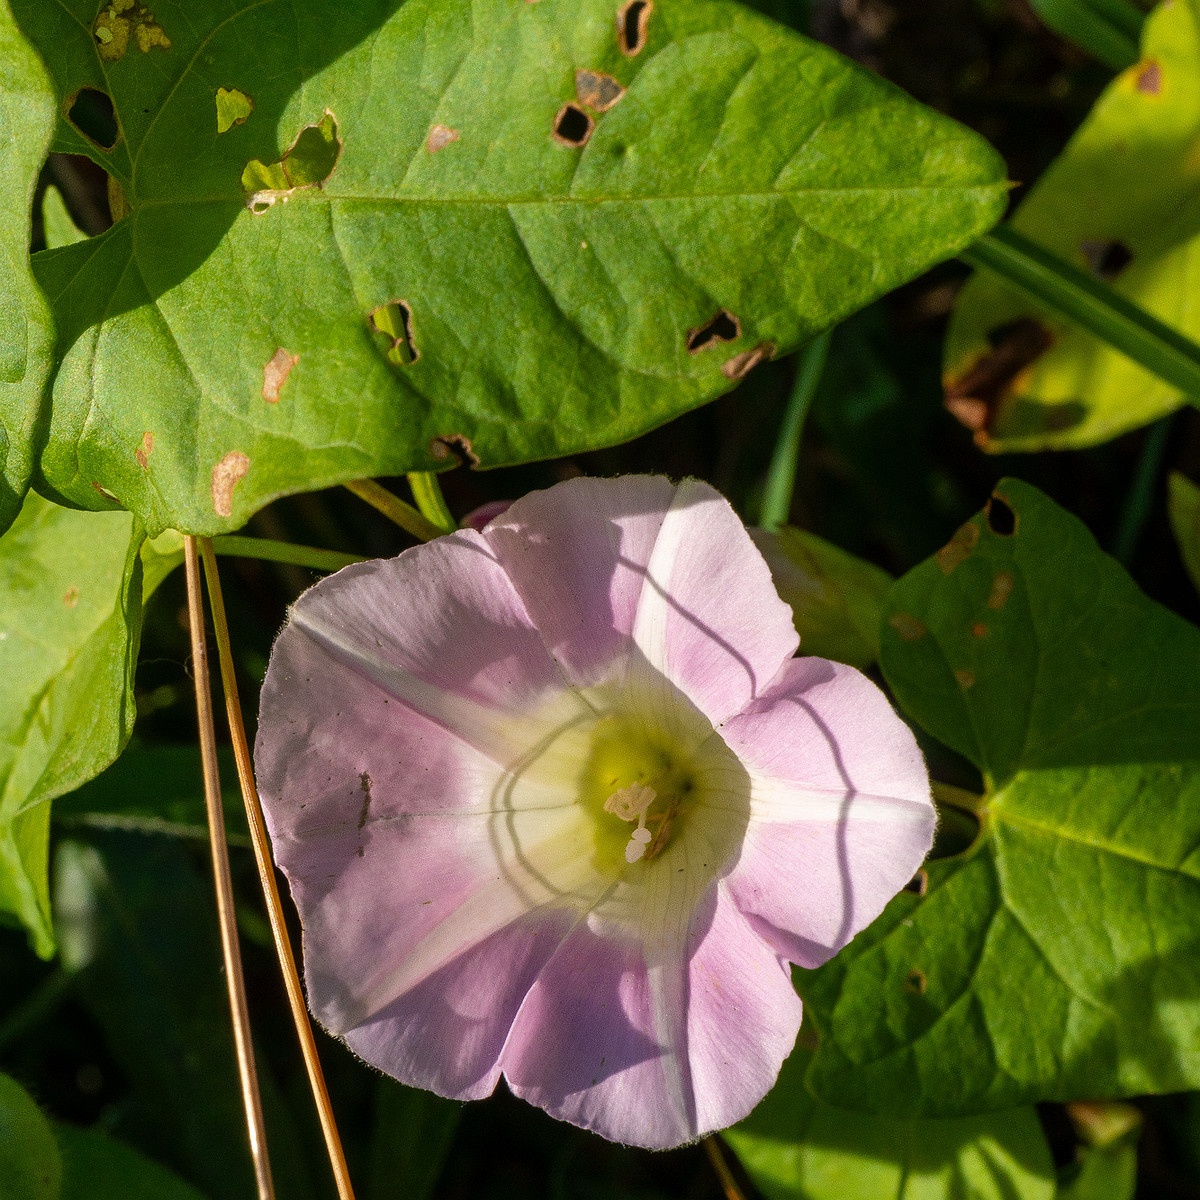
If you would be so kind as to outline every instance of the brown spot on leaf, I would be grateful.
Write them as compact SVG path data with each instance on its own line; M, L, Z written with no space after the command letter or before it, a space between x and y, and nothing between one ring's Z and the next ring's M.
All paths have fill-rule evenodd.
M211 491L214 510L217 515L223 517L232 517L232 500L234 487L248 471L250 464L249 458L243 453L236 451L230 451L214 467L212 472Z
M580 105L590 108L596 112L606 112L618 103L625 94L625 89L613 76L581 68L575 71L576 96Z
M988 628L984 622L977 622L972 625L971 632L974 638L981 639L987 636Z
M972 671L965 669L961 669L954 672L954 677L961 688L965 690L974 686L975 680L975 676Z
M149 456L153 450L154 442L154 435L149 431L144 431L141 443L134 453L135 458L142 470L144 471L148 470Z
M262 398L269 403L278 403L280 396L280 391L294 366L300 361L299 354L292 354L280 346L264 366L263 373Z
M577 148L586 144L595 128L594 118L577 105L569 102L560 109L555 119L553 130L554 139L562 145Z
M102 498L111 503L118 504L120 503L116 496L103 486L97 481L92 481L91 486Z
M1080 244L1080 250L1093 274L1110 283L1129 265L1133 258L1132 251L1124 243L1117 240L1085 239Z
M959 528L951 540L937 552L936 559L943 574L948 576L959 565L969 557L979 538L979 527L972 522L968 522Z
M1026 317L999 327L989 334L990 350L977 358L965 372L945 382L945 407L977 435L977 441L986 441L987 432L994 426L998 411L1014 390L1019 376L1053 345L1054 337L1050 330L1037 319Z
M924 995L927 989L927 978L924 972L915 966L907 975L903 986L905 991L918 996Z
M622 54L628 57L636 56L642 49L646 43L648 21L654 7L652 0L627 0L616 13L616 24L618 43Z
M898 613L889 618L888 624L906 641L917 641L927 633L927 629L921 621L908 613Z
M1162 69L1159 63L1153 59L1138 65L1138 71L1135 82L1135 86L1138 92L1149 95L1157 96L1161 94L1163 81Z
M472 468L478 467L480 463L479 457L474 453L470 439L460 434L440 435L432 439L430 445L430 452L435 458L443 460L454 454L460 466L464 461Z
M760 364L773 358L776 350L776 344L767 340L752 349L734 356L721 366L722 373L728 378L735 381L741 380Z
M740 323L737 318L726 310L721 309L704 325L688 330L687 347L689 353L695 354L720 342L733 342L741 336Z
M1018 516L1012 508L1005 497L998 493L994 493L990 498L985 508L986 517L990 530L995 534L1002 537L1014 536L1017 530Z
M458 140L461 132L441 124L436 124L430 129L426 142L426 149L431 154L435 153L446 146Z
M79 604L80 594L79 588L75 586L71 586L66 591L63 598L63 604L68 609L73 609Z
M988 609L1001 610L1007 602L1013 588L1013 576L1007 572L1002 572L995 575L987 602Z

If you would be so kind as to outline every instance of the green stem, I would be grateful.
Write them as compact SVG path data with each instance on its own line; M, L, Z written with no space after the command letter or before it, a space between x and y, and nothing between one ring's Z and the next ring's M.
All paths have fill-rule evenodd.
M1200 398L1200 345L1171 328L1077 266L1060 259L1007 225L998 227L959 255L972 267L990 269L1027 294L1078 325L1183 392L1193 404Z
M413 496L422 515L442 533L451 533L456 532L458 525L446 504L436 473L428 472L410 472L407 477Z
M428 541L441 535L445 532L415 508L388 491L370 478L346 483L345 487L396 524L421 541Z
M1151 426L1145 439L1122 510L1113 543L1113 556L1126 567L1130 565L1153 508L1156 487L1165 455L1173 417L1169 415Z
M212 537L213 549L217 555L251 558L290 564L326 572L334 572L346 566L363 560L361 556L326 550L267 539L232 535Z
M788 523L804 424L826 363L831 335L825 332L812 341L801 354L798 373L789 398L783 421L767 474L759 522L764 529L773 531Z

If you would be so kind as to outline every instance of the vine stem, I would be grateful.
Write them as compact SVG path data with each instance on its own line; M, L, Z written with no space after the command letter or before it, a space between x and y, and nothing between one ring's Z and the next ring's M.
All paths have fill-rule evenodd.
M431 472L411 472L407 477L415 501L421 513L443 534L454 533L458 526L445 501L437 475Z
M746 1200L722 1152L718 1139L712 1134L703 1139L704 1148L716 1175L719 1180L727 1200Z
M283 979L340 1200L354 1200L354 1194L328 1091L326 1086L285 921L259 795L257 791L235 676L228 625L212 539L200 538L200 545L213 620L231 740L256 863Z
M244 978L238 937L221 796L196 538L186 534L184 547L189 623L205 798L219 923L235 1045L252 1158L259 1200L274 1200L275 1194L269 1161L259 1085L253 1051Z
M792 389L767 475L759 522L762 528L773 532L788 523L804 425L826 363L831 337L828 331L815 338L801 354L798 373Z
M416 509L371 479L364 479L348 482L343 486L369 504L420 541L428 541L441 535L445 532Z

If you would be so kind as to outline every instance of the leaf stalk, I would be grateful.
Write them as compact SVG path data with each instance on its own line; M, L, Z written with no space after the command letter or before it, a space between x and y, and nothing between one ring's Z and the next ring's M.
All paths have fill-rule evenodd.
M345 487L414 537L421 541L428 541L442 535L444 531L415 508L384 488L372 479L364 479L345 483Z

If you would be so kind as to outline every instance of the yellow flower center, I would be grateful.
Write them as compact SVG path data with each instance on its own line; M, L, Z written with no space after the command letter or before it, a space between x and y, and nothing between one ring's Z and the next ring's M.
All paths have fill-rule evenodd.
M627 864L652 861L664 850L684 822L693 803L696 782L687 757L660 734L649 734L636 719L612 715L603 718L593 727L590 752L580 777L578 798L595 825L595 867L607 873L622 869Z

